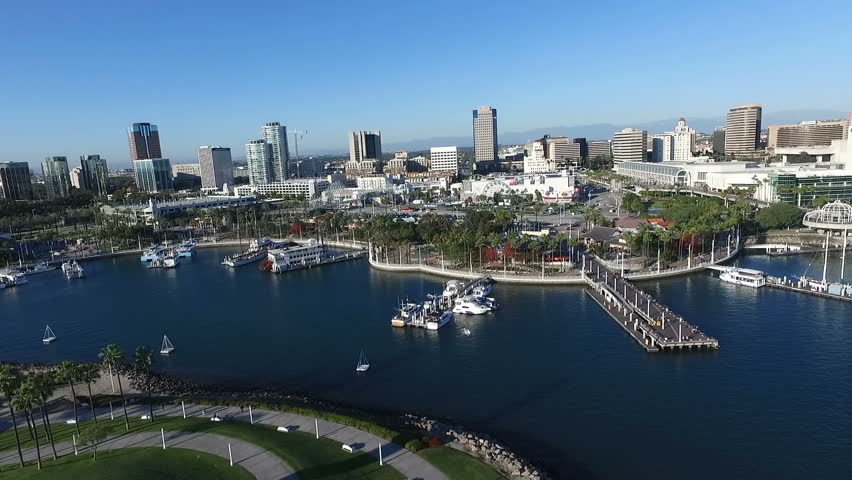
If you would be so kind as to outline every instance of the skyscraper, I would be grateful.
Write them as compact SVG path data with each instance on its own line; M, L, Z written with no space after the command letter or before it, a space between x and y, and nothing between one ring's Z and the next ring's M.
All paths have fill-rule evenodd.
M381 137L381 132L379 130L372 132L362 131L349 133L349 143L350 161L360 162L369 159L374 159L381 162L382 158Z
M99 197L107 195L108 175L108 171L106 159L102 159L99 155L86 155L80 157L81 169L81 188L92 192Z
M200 146L198 155L201 175L202 188L211 188L222 189L223 185L233 186L233 165L230 148L215 146Z
M630 128L626 128L621 131L614 134L612 144L613 159L615 163L626 162L642 162L646 160L647 131Z
M678 161L680 162L690 160L695 150L695 145L696 131L686 125L686 120L681 117L673 133L673 161Z
M82 177L82 168L78 166L71 169L69 174L70 178L70 182L72 186L78 189L82 189L83 182Z
M270 161L271 169L271 178L267 181L272 182L278 182L286 180L290 176L289 167L289 159L288 142L286 126L281 126L279 122L271 122L266 124L262 127L261 138L272 147L272 157Z
M762 106L757 104L732 107L727 114L727 121L725 133L725 154L731 155L746 154L755 152L758 148L760 136L762 111Z
M134 170L137 188L141 191L152 193L167 192L174 190L170 159L155 158L157 159L147 159L137 160L133 162Z
M157 126L149 123L134 123L128 130L128 135L130 150L130 161L145 159L162 158L162 154Z
M48 199L60 198L69 195L71 187L69 170L66 156L54 156L48 157L42 163L42 171Z
M245 145L246 149L246 156L248 165L250 184L255 185L270 183L273 181L272 166L272 160L274 155L272 146L263 139L254 140Z
M0 162L0 198L7 200L33 200L33 193L28 163L26 162Z
M432 147L430 150L430 171L450 171L456 173L458 172L459 167L457 147L454 146L450 147Z
M492 169L496 161L498 151L497 147L498 143L497 132L497 110L489 106L484 106L473 110L473 127L475 162L477 170L488 170Z

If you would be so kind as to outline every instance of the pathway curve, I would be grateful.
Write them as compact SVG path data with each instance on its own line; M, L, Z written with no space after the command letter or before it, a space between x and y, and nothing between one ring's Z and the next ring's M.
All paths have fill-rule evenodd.
M433 480L449 480L443 473L423 458L400 446L370 433L348 426L332 422L296 414L264 410L241 411L240 407L206 406L186 403L185 407L186 417L201 417L210 418L215 414L224 420L260 423L277 427L281 426L315 435L318 424L320 437L328 438L351 446L353 450L367 453L378 459L380 444L384 464L393 467L408 479ZM154 407L154 416L180 417L184 414L180 404ZM51 423L58 424L74 418L72 409L50 413ZM148 405L128 405L128 415L138 418L149 413ZM11 421L7 413L0 415L0 430L11 429ZM86 408L79 408L80 422L91 420L91 411ZM110 408L96 408L98 418L109 418ZM122 414L120 404L115 402L113 414L117 420ZM2 463L9 454L16 458L16 452L2 452Z
M297 478L292 469L276 455L258 446L241 440L209 433L164 432L166 448L178 448L196 450L229 459L228 445L230 444L235 466L239 464L259 480L296 480ZM127 448L162 447L163 440L160 432L144 432L118 436L105 441L98 447L99 451ZM17 464L19 460L16 449L0 453L0 464ZM56 445L57 453L60 456L75 454L72 442L63 442ZM41 452L43 464L49 465L53 457L49 443L46 448L42 445ZM37 459L35 447L24 450L24 461L33 461ZM90 454L91 450L85 447L78 448L79 454Z

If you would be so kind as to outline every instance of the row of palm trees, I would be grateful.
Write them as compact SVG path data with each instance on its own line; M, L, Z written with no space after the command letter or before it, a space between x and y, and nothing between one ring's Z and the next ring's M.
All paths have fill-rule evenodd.
M41 469L40 437L37 427L37 413L41 418L45 440L50 442L54 461L57 457L54 435L46 409L48 400L60 384L67 383L71 390L76 432L79 438L80 431L75 384L85 383L88 391L88 401L94 423L98 422L92 392L92 384L101 377L102 368L106 367L111 376L125 361L125 354L116 344L110 344L103 348L99 354L102 364L81 364L65 361L53 369L25 374L18 367L11 364L0 364L0 395L6 397L15 435L16 445L21 467L24 466L18 423L15 415L16 411L24 414L30 439L35 442L38 468ZM148 346L139 346L133 354L133 370L146 375L149 379L146 386L150 413L149 418L153 423L153 406L151 402L150 374L154 361L154 353ZM120 375L116 375L124 416L126 430L129 430L129 419Z

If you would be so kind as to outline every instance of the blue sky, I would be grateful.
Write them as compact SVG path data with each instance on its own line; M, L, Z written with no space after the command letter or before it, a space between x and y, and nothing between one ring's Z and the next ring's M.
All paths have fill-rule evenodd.
M5 2L0 20L0 161L28 161L33 168L44 156L101 153L116 167L129 163L125 128L134 121L159 124L164 154L178 162L193 161L199 144L230 146L236 159L244 156L244 143L259 136L261 124L272 120L306 132L302 151L347 150L346 131L382 129L384 144L431 137L471 135L471 110L480 104L498 107L498 130L508 132L562 125L642 122L681 116L703 117L720 116L732 105L763 102L766 112L810 108L852 110L852 49L849 30L852 4L835 0L804 3L791 1L641 2L502 2L490 1L368 2L274 1L138 2L49 0L36 2Z

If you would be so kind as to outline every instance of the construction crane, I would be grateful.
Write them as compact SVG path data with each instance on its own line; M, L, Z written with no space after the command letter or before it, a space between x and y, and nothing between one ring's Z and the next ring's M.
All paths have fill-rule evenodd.
M298 143L300 139L302 139L305 134L307 134L307 131L292 130L292 131L295 148L296 165L297 169L296 176L299 177L301 176L300 168L301 166L301 162L299 158L299 150Z

